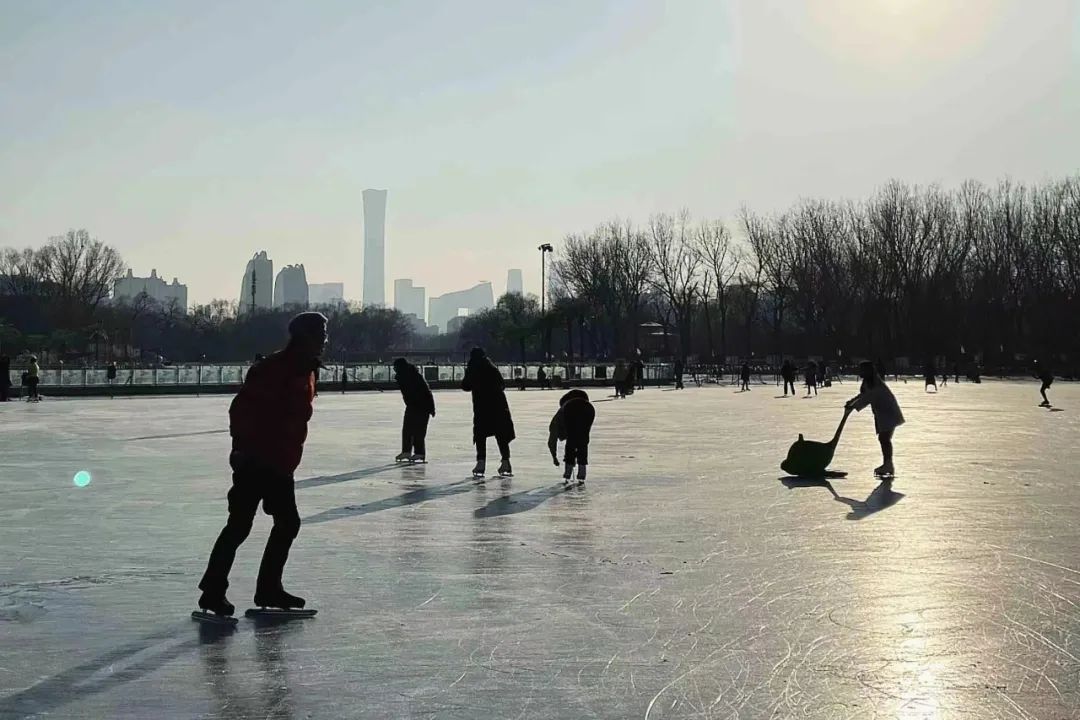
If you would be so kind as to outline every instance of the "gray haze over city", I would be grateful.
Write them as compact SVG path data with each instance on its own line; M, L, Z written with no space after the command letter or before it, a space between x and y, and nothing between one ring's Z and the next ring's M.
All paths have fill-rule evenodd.
M431 297L487 281L501 295L510 268L522 268L525 292L539 291L538 247L617 216L645 223L650 214L687 208L697 217L732 219L742 204L767 213L804 197L863 197L889 179L954 186L965 179L1038 181L1075 172L1080 138L1080 10L1073 0L834 0L829 2L596 0L587 2L506 3L502 1L362 3L22 3L0 1L0 134L0 245L36 245L70 228L82 228L118 249L137 276L159 275L188 285L190 303L237 299L246 262L264 250L279 268L303 262L309 283L342 283L347 299L361 300L364 272L364 189L385 189L385 298L392 305L395 279L410 278Z

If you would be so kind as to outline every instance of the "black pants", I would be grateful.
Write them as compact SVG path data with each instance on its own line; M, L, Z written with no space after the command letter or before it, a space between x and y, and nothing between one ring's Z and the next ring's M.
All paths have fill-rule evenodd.
M791 394L794 395L796 394L794 380L790 380L784 379L784 394L786 395L788 391L788 387L790 386Z
M38 390L38 386L40 379L36 377L30 377L28 380L28 398L39 398Z
M402 430L402 452L411 454L426 455L425 440L430 416L428 412L416 409L406 408L403 419Z
M892 462L893 454L893 450L892 439L894 431L890 430L891 431L879 433L878 436L879 441L882 451L884 463Z
M9 386L5 383L0 383L0 402L9 400Z
M682 378L682 373L677 373L675 379L675 389L684 389L683 379Z
M496 436L496 439L501 458L506 459L510 459L510 441L500 436ZM486 437L473 438L476 446L476 459L479 461L486 460Z
M281 579L291 545L300 528L300 519L296 505L293 478L270 470L234 452L229 458L233 471L233 485L228 494L229 517L213 548L206 571L199 585L200 590L213 594L224 594L228 586L228 578L237 550L249 535L255 515L261 502L265 513L273 517L274 523L265 547L259 570L256 593L271 592L281 589Z
M566 440L564 451L564 462L571 465L588 466L588 451L589 439L571 436Z

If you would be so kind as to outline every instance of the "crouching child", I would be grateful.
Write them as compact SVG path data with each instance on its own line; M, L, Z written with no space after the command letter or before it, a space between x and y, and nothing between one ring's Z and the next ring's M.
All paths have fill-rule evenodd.
M564 483L568 484L577 465L577 479L579 486L585 483L588 461L588 450L591 428L595 418L595 410L586 392L576 388L560 397L560 407L553 417L549 426L548 447L555 465L559 466L558 453L558 441L565 441L564 454Z

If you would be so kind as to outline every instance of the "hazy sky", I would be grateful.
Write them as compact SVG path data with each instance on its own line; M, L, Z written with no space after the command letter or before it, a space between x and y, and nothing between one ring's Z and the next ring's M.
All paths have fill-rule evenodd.
M654 212L688 207L695 216L731 216L740 205L772 211L805 196L862 197L889 178L953 185L965 178L1039 180L1080 170L1080 3L1070 0L516 0L265 2L0 0L0 245L31 245L78 226L118 248L137 274L158 273L187 283L193 303L237 295L246 259L265 248L278 266L303 261L310 282L343 281L350 298L362 295L362 189L387 188L388 298L394 277L411 277L434 295L486 279L501 293L509 267L522 267L528 292L539 289L539 245L617 215L643 221Z

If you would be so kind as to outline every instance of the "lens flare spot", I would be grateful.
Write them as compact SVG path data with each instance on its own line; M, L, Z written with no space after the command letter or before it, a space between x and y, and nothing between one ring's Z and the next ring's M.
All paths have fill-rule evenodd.
M74 475L73 480L74 485L78 487L86 487L91 483L92 477L91 473L86 470L80 470Z

